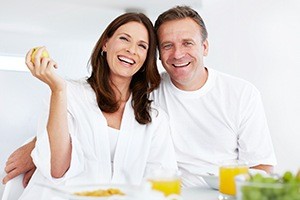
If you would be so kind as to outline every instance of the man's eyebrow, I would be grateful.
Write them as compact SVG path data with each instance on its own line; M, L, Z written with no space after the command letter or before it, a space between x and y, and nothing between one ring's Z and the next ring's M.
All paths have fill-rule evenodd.
M183 42L190 41L195 41L191 38L185 38L187 39L182 39Z
M164 44L173 43L171 41L164 41L158 44L162 45Z

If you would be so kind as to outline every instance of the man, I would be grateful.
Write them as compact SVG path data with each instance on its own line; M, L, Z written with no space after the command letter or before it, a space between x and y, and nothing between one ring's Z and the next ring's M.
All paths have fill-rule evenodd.
M198 186L204 184L200 175L209 172L217 173L218 165L234 160L240 160L248 162L249 167L266 171L271 173L276 160L260 96L256 88L251 84L245 81L216 71L204 66L203 57L207 56L209 47L206 28L202 19L196 11L186 6L177 6L161 14L155 22L155 29L157 34L160 59L167 73L162 73L162 82L158 90L153 92L153 100L169 114L173 140L177 156L178 166L182 173L183 186ZM21 173L25 173L24 184L29 180L34 166L28 157L34 145L33 141L15 152L8 160L6 168L8 175L4 178L4 182ZM24 153L26 159L21 158Z
M201 184L201 180L198 175L207 172L217 173L218 166L232 160L239 160L246 161L250 167L263 170L270 173L276 160L261 100L259 92L253 85L245 81L216 71L204 66L203 57L207 55L209 46L207 39L207 31L204 22L197 12L188 7L174 7L161 14L155 22L155 28L158 38L158 46L162 63L167 72L162 75L162 82L158 90L154 92L154 98L160 107L164 108L169 115L173 139L179 168L182 172L184 185L192 186Z

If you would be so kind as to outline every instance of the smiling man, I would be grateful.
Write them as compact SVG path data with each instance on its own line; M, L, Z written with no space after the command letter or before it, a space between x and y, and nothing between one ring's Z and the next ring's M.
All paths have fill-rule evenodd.
M159 39L159 43L160 57L163 65L168 73L171 77L173 84L178 88L182 90L195 90L199 89L203 86L206 81L207 77L207 72L204 67L203 60L203 56L206 56L208 52L208 41L202 39L201 32L200 33L199 25L190 18L168 21L160 25L157 34Z
M265 116L260 94L256 88L248 82L217 71L204 65L203 56L207 56L209 47L206 28L202 19L196 11L187 6L177 6L161 14L155 22L155 29L157 34L160 59L167 73L162 73L162 82L158 90L154 91L153 98L169 114L171 130L177 157L178 167L182 172L183 186L198 186L204 184L199 175L209 172L217 173L220 164L234 160L247 161L249 167L271 172L276 161L272 143Z

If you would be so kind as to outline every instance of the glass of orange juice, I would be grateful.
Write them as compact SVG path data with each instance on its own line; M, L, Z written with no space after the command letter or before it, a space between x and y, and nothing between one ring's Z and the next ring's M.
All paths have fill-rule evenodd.
M236 175L243 174L247 174L248 172L248 167L246 162L236 160L236 161L229 162L222 164L219 168L219 192L220 190L219 200L226 200L235 199L236 192L235 179L234 179Z
M179 174L177 171L167 170L158 170L154 171L148 180L151 184L152 185L152 189L157 190L163 193L166 197L170 195L180 195L181 191L181 182Z

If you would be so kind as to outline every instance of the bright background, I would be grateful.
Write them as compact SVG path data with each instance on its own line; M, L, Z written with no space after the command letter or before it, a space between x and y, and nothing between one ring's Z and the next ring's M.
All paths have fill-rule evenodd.
M159 13L177 4L185 4L190 5L196 9L204 19L209 33L210 52L205 61L206 66L243 78L253 83L261 92L272 138L278 161L276 172L288 170L297 171L300 167L300 102L300 82L299 78L300 72L300 0L294 0L229 0L159 1L141 1L131 0L122 1L86 0L44 1L30 0L26 1L13 0L1 3L0 12L0 56L6 55L24 57L28 49L35 46L45 45L48 49L52 58L59 63L58 73L62 76L68 78L79 78L87 75L87 62L93 47L104 28L111 20L128 9L142 9L154 21ZM9 154L27 139L35 134L37 120L42 97L47 91L47 87L32 77L30 73L0 70L0 169L2 169Z

